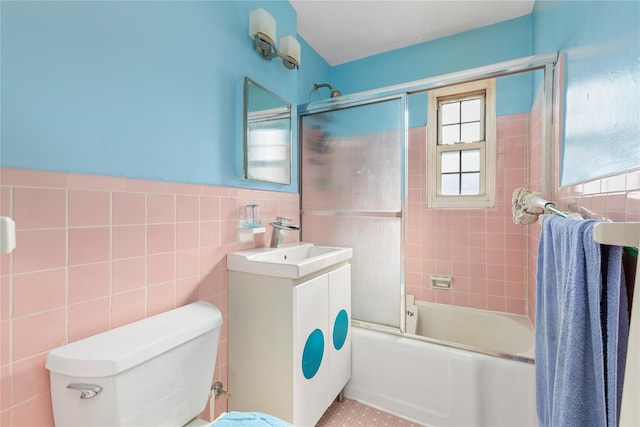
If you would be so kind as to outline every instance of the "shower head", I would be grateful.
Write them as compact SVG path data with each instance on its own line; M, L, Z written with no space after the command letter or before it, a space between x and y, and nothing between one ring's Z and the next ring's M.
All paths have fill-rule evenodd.
M313 90L316 91L320 88L327 87L331 91L330 94L330 98L334 98L342 95L340 91L333 88L330 84L324 83L322 84L314 84Z

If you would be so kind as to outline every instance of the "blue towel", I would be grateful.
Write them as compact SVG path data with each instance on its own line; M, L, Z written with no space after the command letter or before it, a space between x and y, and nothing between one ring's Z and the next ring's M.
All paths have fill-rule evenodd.
M606 274L603 278L603 291L606 296L605 300L606 308L602 313L607 317L601 321L605 326L605 344L606 364L605 379L607 402L608 426L618 426L619 419L629 331L629 318L626 283L622 261L622 247L616 246L601 246L607 257L602 257L608 261Z
M229 412L215 422L211 427L238 427L240 426L245 427L293 427L291 424L272 416L263 413L255 412Z
M609 247L609 256L602 262L600 245L593 240L593 225L597 222L591 220L579 221L550 215L544 219L538 254L536 317L536 390L537 410L540 426L553 427L616 426L620 397L623 363L626 352L626 339L624 330L626 307L622 294L626 294L620 274L620 251Z

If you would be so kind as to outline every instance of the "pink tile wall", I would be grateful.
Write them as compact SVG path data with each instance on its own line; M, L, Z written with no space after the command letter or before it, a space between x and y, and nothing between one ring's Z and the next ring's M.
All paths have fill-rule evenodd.
M527 232L525 227L513 224L511 210L511 197L514 189L527 183L527 147L529 119L526 113L497 118L497 166L495 207L488 209L427 209L426 204L426 155L425 150L426 128L412 128L409 133L408 198L408 223L407 293L414 295L416 299L468 307L520 314L525 314L527 310L526 240ZM430 289L430 278L432 274L453 276L453 288L449 290Z
M13 217L17 227L17 247L12 254L0 256L0 426L53 426L48 373L44 365L47 352L57 346L198 300L208 301L219 307L227 319L227 284L226 253L268 244L269 233L257 235L255 242L239 243L237 229L247 203L260 204L264 224L280 215L296 219L299 215L299 198L297 194L129 179L125 178L3 168L0 172L0 214ZM225 321L220 341L215 380L227 381L227 330ZM216 402L218 413L226 409L225 398ZM298 233L289 233L288 241L296 241Z
M553 198L560 209L569 212L578 212L585 218L604 220L640 222L640 169L616 175L558 188ZM529 317L532 323L535 323L536 273L537 257L537 250L541 228L538 224L529 224L528 255L528 279ZM610 185L616 183L614 187Z
M555 123L553 142L554 162L549 179L553 182L554 191L551 197L562 210L569 212L578 212L585 218L605 220L640 222L640 170L629 171L585 182L559 187L559 181L561 158L561 127ZM542 178L540 174L542 167L542 95L538 96L530 114L529 126L530 152L529 160L530 182L529 190L542 191ZM527 288L528 314L533 325L535 322L537 252L541 228L537 223L526 226L528 230L527 259L528 284ZM554 111L555 116L562 117L562 110ZM560 56L560 67L563 67L563 57ZM559 82L559 92L564 82ZM564 76L560 68L559 76Z

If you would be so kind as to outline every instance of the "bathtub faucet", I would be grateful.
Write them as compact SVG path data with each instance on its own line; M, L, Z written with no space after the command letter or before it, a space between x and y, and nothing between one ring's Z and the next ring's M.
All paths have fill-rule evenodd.
M291 220L283 217L277 217L273 223L269 224L273 226L273 229L270 247L275 248L280 246L284 240L285 232L288 231L299 231L301 226L291 225L287 223Z

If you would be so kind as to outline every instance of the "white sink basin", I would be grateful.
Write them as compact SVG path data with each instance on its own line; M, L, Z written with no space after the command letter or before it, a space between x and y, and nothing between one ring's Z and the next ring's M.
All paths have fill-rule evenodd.
M348 260L352 258L352 248L347 248L316 246L310 243L300 243L282 245L278 248L259 248L231 253L227 254L227 266L229 270L268 276L296 279L309 275Z

